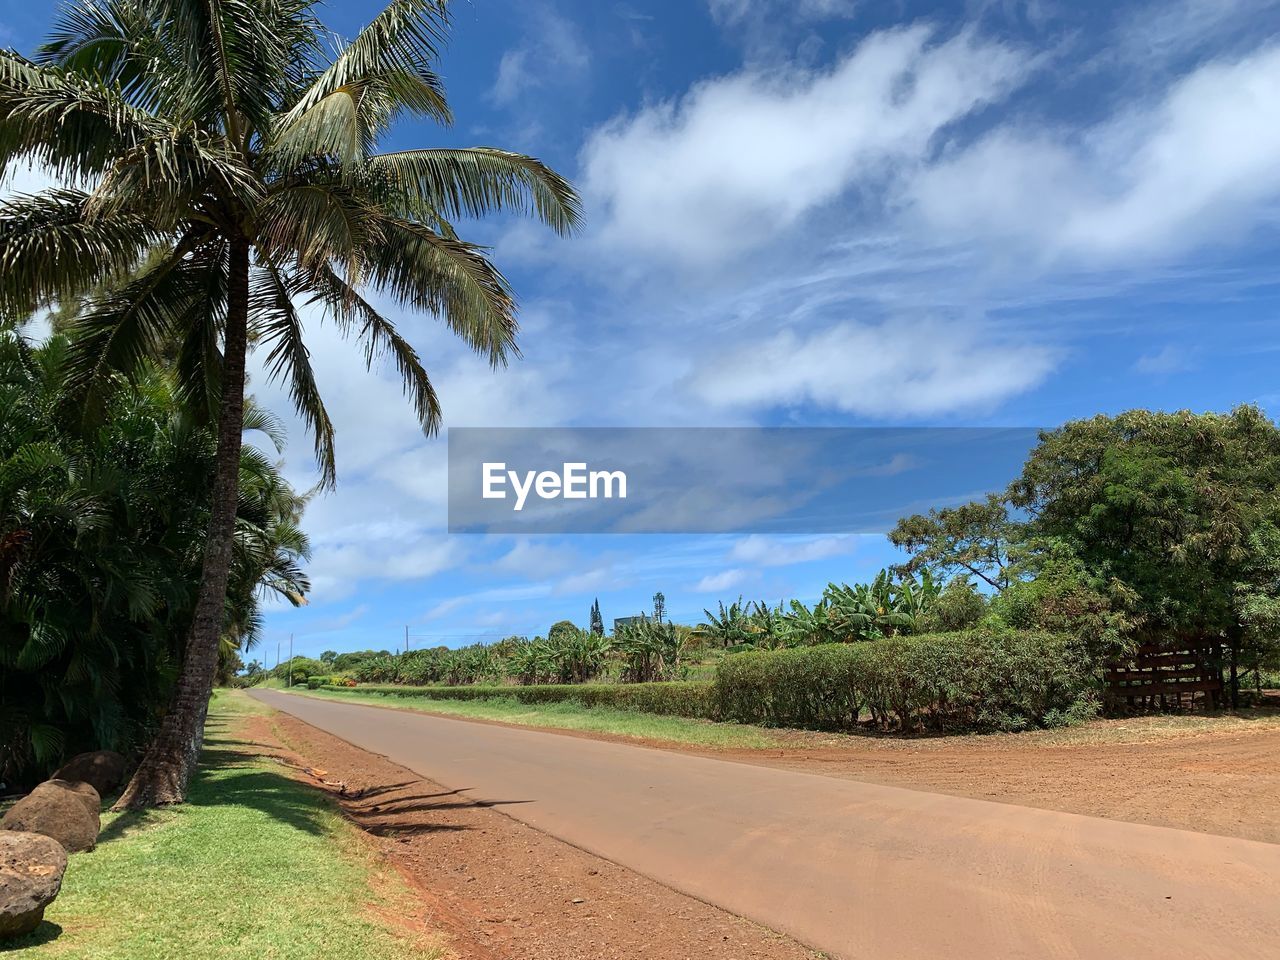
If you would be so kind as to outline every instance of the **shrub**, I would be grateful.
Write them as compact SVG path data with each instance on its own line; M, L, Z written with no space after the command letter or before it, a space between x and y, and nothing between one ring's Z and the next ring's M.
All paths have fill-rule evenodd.
M306 684L309 689L318 689L324 687L338 687L355 686L356 682L350 678L338 675L320 675L307 677Z
M711 681L619 684L434 687L412 687L397 685L361 685L358 691L388 696L411 697L446 700L512 699L525 704L576 702L587 707L607 707L649 713L711 719Z
M1011 730L1076 722L1092 714L1096 700L1086 668L1069 637L1037 631L973 631L890 638L869 642L772 651L753 651L727 656L718 667L711 696L713 711L722 719L761 724L835 730L852 729L865 713L882 730Z
M297 656L280 664L271 671L272 676L287 684L296 685L301 685L306 683L309 677L325 675L326 665L315 659Z
M917 619L917 626L922 634L960 631L972 629L986 616L988 609L988 599L976 590L974 586L967 578L955 577L932 600L931 604Z

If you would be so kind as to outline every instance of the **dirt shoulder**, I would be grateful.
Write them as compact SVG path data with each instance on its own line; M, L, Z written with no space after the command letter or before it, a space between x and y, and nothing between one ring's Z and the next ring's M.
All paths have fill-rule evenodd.
M327 790L350 820L362 828L417 891L421 915L403 920L448 933L450 951L459 957L480 960L597 960L644 957L648 960L811 960L816 955L795 942L542 833L468 797L465 791L449 791L382 757L364 751L292 717L280 713L252 720L252 740L285 748L284 760L312 770L317 785Z
M787 748L750 751L716 751L721 758L843 778L1262 841L1280 843L1280 718L1264 713L1233 717L1157 717L1097 722L1073 731L928 739L828 738L800 733Z

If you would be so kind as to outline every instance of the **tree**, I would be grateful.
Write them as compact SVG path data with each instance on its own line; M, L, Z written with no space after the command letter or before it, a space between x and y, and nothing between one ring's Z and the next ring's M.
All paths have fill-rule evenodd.
M189 627L174 699L118 807L182 801L199 751L223 627L234 542L247 350L262 349L271 375L288 386L295 407L312 431L324 484L334 483L333 430L309 362L299 304L321 306L362 349L369 365L385 352L393 359L425 433L435 433L441 420L438 398L415 350L365 295L369 291L405 307L432 312L496 366L515 353L515 306L505 279L479 248L458 238L451 221L501 210L532 213L562 234L578 223L578 200L569 184L533 158L490 148L376 151L393 122L402 115L448 123L451 113L432 65L449 23L444 0L395 0L337 54L308 0L204 0L78 0L64 11L34 62L11 51L0 53L0 167L33 160L72 184L93 183L92 192L69 187L11 200L0 209L0 314L22 315L34 305L68 299L100 286L77 321L69 367L78 410L87 422L101 416L119 370L131 374L143 359L176 342L180 394L192 409L216 423L218 440L198 599Z
M665 614L665 597L663 593L659 591L653 595L653 619L660 624L664 622Z
M321 662L331 667L337 659L338 653L335 651L328 650L323 652L320 657Z
M1015 628L1048 631L1074 637L1084 658L1095 668L1131 654L1135 643L1135 631L1142 621L1136 610L1140 602L1137 594L1117 578L1108 579L1093 572L1065 544L1042 540L1029 556L1028 576L1014 581L990 602L990 610L1004 623Z
M596 598L593 603L590 613L590 631L595 634L601 636L605 633L604 623L599 604L598 598Z
M897 569L902 573L914 574L926 569L944 582L958 573L976 577L994 589L1002 590L1012 581L1011 547L1021 534L1021 525L1010 518L1006 502L1001 496L991 495L985 501L973 502L956 507L930 510L927 514L902 518L888 536L892 543L910 554L908 561Z
M1027 513L1030 534L1073 558L1096 585L1113 584L1128 596L1124 613L1134 619L1136 637L1156 641L1211 641L1227 648L1232 700L1237 703L1240 663L1256 658L1256 644L1267 641L1269 612L1277 595L1277 551L1280 541L1280 429L1256 407L1242 406L1225 415L1136 411L1072 422L1044 434L1009 492L1010 505Z
M969 629L978 625L988 613L988 598L976 590L969 577L957 576L947 582L915 619L916 630L921 633L953 632Z
M572 621L566 620L562 620L553 624L548 631L547 640L554 642L559 640L561 636L568 636L578 632L578 628Z

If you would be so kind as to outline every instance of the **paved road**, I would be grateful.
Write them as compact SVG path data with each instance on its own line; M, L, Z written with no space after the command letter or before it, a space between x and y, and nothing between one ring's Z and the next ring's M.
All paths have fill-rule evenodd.
M254 697L450 788L465 789L476 799L525 802L499 808L515 818L676 888L795 937L833 956L853 960L994 960L1160 956L1161 960L1280 959L1280 846L836 779L624 745L259 690Z

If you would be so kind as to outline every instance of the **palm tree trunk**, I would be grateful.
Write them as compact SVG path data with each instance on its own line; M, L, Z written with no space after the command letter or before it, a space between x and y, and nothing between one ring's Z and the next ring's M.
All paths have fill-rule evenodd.
M201 749L209 699L212 692L225 613L225 602L231 563L238 498L239 467L242 442L249 288L249 244L239 239L231 244L227 310L217 446L210 518L204 552L201 583L179 678L171 705L133 778L114 807L120 811L183 801Z

